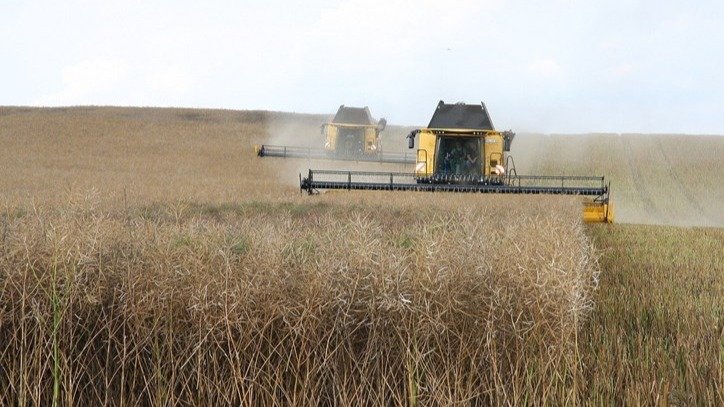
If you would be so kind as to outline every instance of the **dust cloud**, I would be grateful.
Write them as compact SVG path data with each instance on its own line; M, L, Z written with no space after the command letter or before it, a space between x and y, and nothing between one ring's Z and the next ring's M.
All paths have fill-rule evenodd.
M610 198L615 207L616 222L623 223L711 227L724 227L724 185L721 181L724 177L724 136L617 134L606 133L573 135L548 135L528 133L516 135L511 150L518 174L553 175L585 175L604 176L611 184Z

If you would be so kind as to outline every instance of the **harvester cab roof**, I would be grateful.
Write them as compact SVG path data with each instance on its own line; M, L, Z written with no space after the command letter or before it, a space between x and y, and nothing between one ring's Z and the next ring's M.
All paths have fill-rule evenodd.
M338 124L359 125L363 126L376 125L367 106L361 107L349 107L341 104L331 123Z
M341 104L337 112L330 122L326 123L322 126L323 128L328 125L333 125L351 127L375 127L378 135L385 129L387 122L385 118L381 118L377 123L373 118L368 107L353 107L342 105Z
M430 129L452 129L475 130L494 130L493 124L484 103L476 104L466 104L462 103L448 104L440 100L427 128Z

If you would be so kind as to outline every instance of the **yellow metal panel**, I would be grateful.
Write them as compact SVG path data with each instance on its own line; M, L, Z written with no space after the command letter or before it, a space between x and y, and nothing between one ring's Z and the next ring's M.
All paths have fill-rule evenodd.
M483 172L485 176L489 176L494 173L492 172L496 165L504 165L503 146L503 138L501 134L497 132L491 132L484 136L484 153Z
M370 154L377 154L377 133L375 127L366 127L364 133L364 152Z
M336 147L339 130L337 126L331 124L327 124L325 127L326 141L325 146L325 150L331 151L335 151Z
M612 202L604 203L600 203L588 201L589 202L584 202L583 217L584 222L589 223L613 223L614 219L614 207Z
M437 136L429 130L422 130L419 134L418 157L418 162L415 170L416 176L428 176L432 175L434 168L434 161ZM421 165L423 163L426 165Z

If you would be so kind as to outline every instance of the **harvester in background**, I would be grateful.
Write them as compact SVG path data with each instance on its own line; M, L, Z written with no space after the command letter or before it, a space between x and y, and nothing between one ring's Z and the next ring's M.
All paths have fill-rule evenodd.
M360 108L341 105L333 119L321 126L321 131L325 138L324 148L315 148L288 146L262 145L255 145L256 154L261 157L288 157L353 161L364 161L407 164L415 164L415 154L409 153L393 153L383 152L380 134L386 127L386 119L382 118L375 123L367 106Z
M408 191L497 193L524 194L580 195L585 197L583 204L583 219L587 222L613 222L614 216L613 205L609 200L609 185L603 176L529 175L518 175L513 158L509 153L515 134L511 131L496 131L485 104L474 105L461 103L449 104L440 101L427 128L414 130L408 136L409 148L414 149L415 140L419 138L414 172L378 172L310 170L304 179L300 174L300 188L310 193L323 189L373 190Z

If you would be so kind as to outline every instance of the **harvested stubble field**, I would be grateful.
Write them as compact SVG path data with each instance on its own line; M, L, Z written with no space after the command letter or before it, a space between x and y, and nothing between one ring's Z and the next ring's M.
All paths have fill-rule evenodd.
M710 166L710 175L723 179L719 137L582 136L580 145L565 140L574 136L521 137L519 146L534 146L537 156L514 151L519 166L541 172L612 174L620 219L636 222L720 226L716 229L615 224L583 227L576 199L558 198L340 192L311 197L299 195L296 174L309 168L349 168L349 164L255 158L253 143L314 144L323 116L276 113L174 109L108 108L42 109L0 108L0 321L0 404L229 404L276 405L631 404L715 405L723 403L724 323L724 272L721 186L674 169ZM384 134L387 148L401 151L406 129L392 126ZM631 156L615 157L619 150L634 155L637 178L624 168ZM667 162L639 154L651 144ZM560 161L546 161L555 151Z

